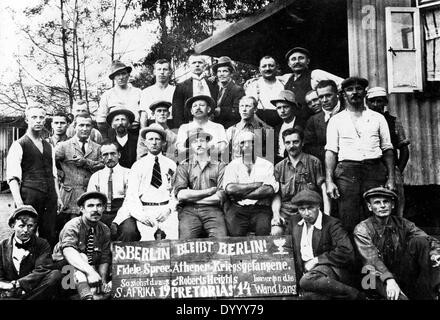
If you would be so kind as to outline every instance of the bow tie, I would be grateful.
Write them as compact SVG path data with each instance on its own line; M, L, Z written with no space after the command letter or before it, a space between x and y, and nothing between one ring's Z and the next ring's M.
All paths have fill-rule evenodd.
M18 249L30 250L29 249L31 244L30 241L28 241L25 243L18 243L16 240L15 245Z

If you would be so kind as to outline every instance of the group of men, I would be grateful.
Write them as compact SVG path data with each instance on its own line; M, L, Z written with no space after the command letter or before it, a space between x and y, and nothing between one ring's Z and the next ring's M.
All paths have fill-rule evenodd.
M212 68L217 81L206 77L206 62L202 56L194 54L189 57L190 78L174 86L170 84L171 72L170 63L162 58L154 64L155 84L142 91L128 84L132 68L118 61L112 64L109 77L116 85L101 96L95 124L84 101L76 101L72 109L74 120L71 124L66 114L57 113L52 116L52 136L45 140L41 135L47 114L42 107L32 106L26 110L27 133L11 145L7 160L7 176L16 207L9 221L13 235L1 243L0 288L9 296L23 298L47 298L56 294L53 284L60 280L60 270L67 265L74 267L76 288L81 299L100 299L107 296L111 288L109 273L111 241L141 241L236 236L292 235L299 287L311 298L363 299L365 295L352 280L360 273L355 262L361 260L378 280L377 291L388 299L423 297L433 299L440 289L440 243L402 217L404 203L402 173L408 160L408 143L401 124L384 109L388 103L386 90L380 87L368 88L368 80L358 77L340 78L321 70L309 70L310 52L297 46L287 52L286 61L293 72L279 77L276 72L278 65L273 57L265 56L260 61L260 78L249 81L244 89L234 82L235 65L229 57L220 57ZM412 288L418 276L425 289ZM26 285L28 277L33 280L32 285Z

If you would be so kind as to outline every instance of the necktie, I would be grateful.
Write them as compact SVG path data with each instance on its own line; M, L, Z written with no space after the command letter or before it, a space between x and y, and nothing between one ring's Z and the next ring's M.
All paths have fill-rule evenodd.
M199 93L198 91L199 94L203 94L204 88L202 81L202 79L199 79L198 82L198 89Z
M88 263L90 265L92 265L93 261L94 242L94 229L95 228L91 227L88 234L87 240L86 255L87 253Z
M220 90L218 99L217 101L217 105L219 105L223 98L225 92L225 88L221 86L220 85Z
M158 157L156 156L155 158L155 162L153 168L151 183L152 186L156 188L159 188L162 184L161 173L160 166L158 161Z
M107 200L106 211L109 212L111 211L111 206L113 194L113 187L112 180L113 168L108 168L110 169L108 183L108 195Z
M82 145L81 148L84 155L85 155L86 151L85 149L85 145L86 141L81 141Z

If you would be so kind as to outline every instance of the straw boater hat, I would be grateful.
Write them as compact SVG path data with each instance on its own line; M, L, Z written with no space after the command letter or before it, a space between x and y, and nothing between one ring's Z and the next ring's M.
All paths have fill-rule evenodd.
M368 89L366 97L368 99L370 99L378 97L383 97L387 98L387 92L385 88L381 87L374 87L369 89Z
M296 100L295 95L292 91L288 90L283 90L279 92L279 93L275 98L275 99L269 101L274 105L276 105L277 102L286 102L292 106L297 107L298 107L298 104Z
M163 141L166 141L166 133L163 129L162 126L156 123L154 123L149 126L145 128L143 128L140 132L141 137L144 139L145 139L146 134L149 132L154 132L158 133L161 137Z
M33 217L36 219L38 219L38 214L36 210L30 205L23 205L23 206L16 208L11 214L8 219L8 225L12 228L13 223L15 222L18 217L24 215L28 215Z
M128 73L131 73L132 69L132 67L128 66L123 63L119 61L113 61L113 62L110 69L109 77L112 81L114 78L115 74L119 71L123 70L127 70Z
M134 121L135 117L134 113L127 109L120 108L112 110L106 117L106 122L111 126L113 119L116 115L122 114L126 115L127 118L130 123L131 123Z
M296 52L299 52L304 54L308 56L306 57L310 57L310 52L306 49L302 47L294 47L287 52L285 56L286 60L288 60L291 55Z
M218 59L217 63L213 65L212 69L214 73L217 73L218 68L221 67L226 66L230 68L231 72L235 72L236 70L234 64L230 58L226 56L223 56Z

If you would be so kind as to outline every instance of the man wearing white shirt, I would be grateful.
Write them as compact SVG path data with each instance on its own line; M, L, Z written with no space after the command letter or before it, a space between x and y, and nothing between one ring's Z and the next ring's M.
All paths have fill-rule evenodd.
M355 226L367 217L368 212L363 202L362 195L366 190L376 187L383 186L391 190L395 189L394 172L394 157L389 128L384 116L365 107L364 102L368 80L357 77L351 77L344 80L341 85L346 106L346 109L330 118L327 129L327 143L325 147L326 178L327 192L332 199L338 199L338 215L347 231L352 233Z
M129 169L121 166L119 162L121 155L118 150L118 146L113 142L103 143L101 147L101 154L105 167L92 175L89 181L87 191L95 191L103 193L107 196L107 202L105 205L105 209L101 221L109 227L111 227L112 222L123 203L125 197L128 184Z
M365 295L350 285L350 275L349 271L353 265L355 257L353 247L347 233L342 227L339 220L322 213L322 199L318 193L309 189L304 189L292 198L292 203L298 207L299 214L292 216L288 226L287 234L292 235L295 260L295 267L299 285L305 299L327 299L331 298L345 300L365 299Z
M162 155L162 144L166 138L166 134L163 130L156 127L148 127L141 130L141 135L145 140L145 144L148 150L146 155L134 163L130 171L125 201L114 222L119 225L118 233L123 241L146 241L158 239L156 235L160 234L160 238L173 239L178 239L178 221L176 209L177 202L172 193L172 187L171 183L176 169L176 164L170 159Z
M187 124L184 124L180 127L177 135L176 146L180 156L184 156L186 159L186 151L188 150L185 143L190 133L200 128L204 131L212 135L213 138L208 145L212 148L211 153L213 160L215 157L214 153L220 154L227 148L227 139L226 132L223 125L210 121L208 116L212 113L215 106L215 101L209 96L203 95L199 95L188 99L184 107L189 110L193 116L193 120Z
M228 164L225 170L223 181L224 190L232 202L225 209L225 217L227 229L230 236L246 236L248 232L253 232L258 236L269 235L271 230L272 211L270 207L274 194L278 192L279 184L275 179L274 174L274 167L272 163L262 158L255 156L254 144L255 136L252 132L247 131L241 133L239 139L241 146L242 157L235 159Z
M136 116L130 128L135 134L139 129L139 106L141 94L141 90L134 87L128 82L132 68L119 61L114 61L111 66L109 78L115 82L115 86L107 91L102 95L99 103L99 107L97 111L96 118L99 130L103 135L105 140L108 136L108 127L106 120L107 115L115 108L119 109L123 108L129 110Z
M157 101L164 101L172 103L173 95L176 87L170 84L171 71L170 62L165 59L158 59L154 64L154 69L153 73L155 77L155 83L142 91L140 102L140 122L141 128L147 127L148 121L155 120L150 107L153 103ZM172 119L171 114L167 119Z

